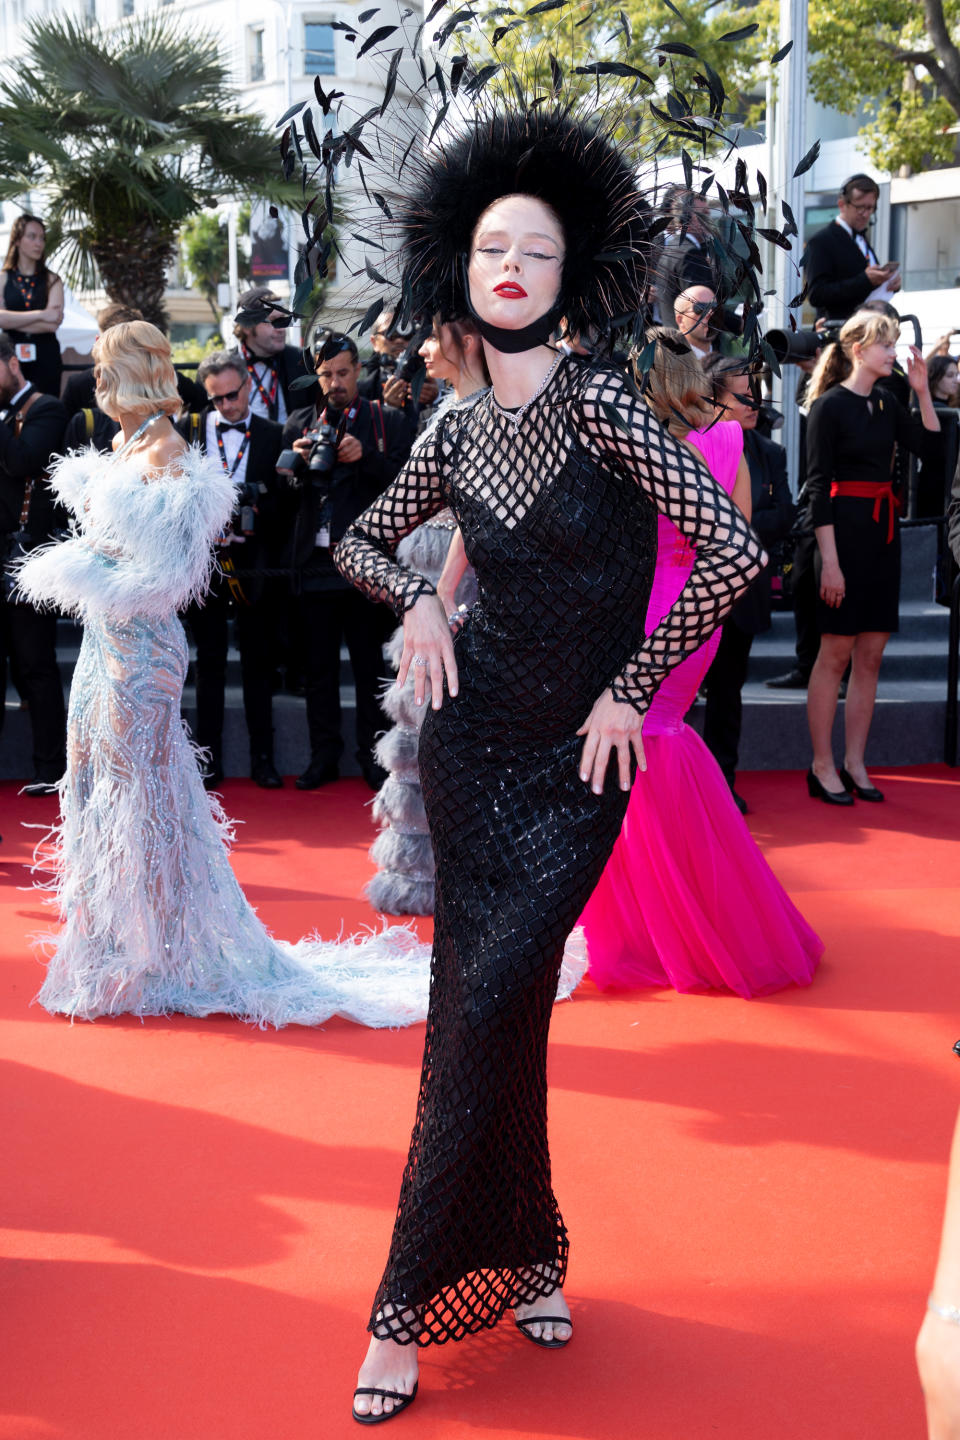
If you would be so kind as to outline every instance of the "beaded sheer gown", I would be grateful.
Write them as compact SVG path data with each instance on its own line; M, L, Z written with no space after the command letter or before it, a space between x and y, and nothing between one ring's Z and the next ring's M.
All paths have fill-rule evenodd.
M18 573L21 590L34 604L58 607L83 619L83 639L69 698L67 771L60 787L61 817L39 861L53 870L61 928L47 939L51 958L39 998L49 1011L86 1019L115 1014L231 1014L262 1025L319 1024L336 1014L369 1026L402 1026L424 1019L428 999L429 951L408 928L396 925L357 939L278 941L264 927L234 877L227 850L232 829L217 799L206 792L179 712L189 653L178 611L205 592L211 571L213 542L228 522L235 503L234 485L216 458L188 450L177 466L145 480L137 456L104 458L91 449L61 460L50 479L58 496L77 519L71 539L31 552ZM564 972L567 994L583 972L583 960Z
M416 525L448 504L459 523L478 584L478 601L455 641L460 693L426 716L420 744L421 781L437 868L431 991L420 1094L393 1239L369 1326L377 1336L420 1345L443 1342L496 1323L508 1308L551 1293L565 1278L569 1240L552 1189L547 1137L546 1036L565 943L614 845L628 803L612 764L599 797L579 779L580 727L604 689L644 711L666 672L705 639L758 569L763 552L743 518L693 455L672 441L619 370L570 356L559 360L535 401L513 413L500 409L489 390L441 421L385 494L353 524L338 549L337 563L364 592L404 613L431 585L395 564L395 545ZM643 630L655 558L658 508L697 546L696 564L677 604L648 638Z

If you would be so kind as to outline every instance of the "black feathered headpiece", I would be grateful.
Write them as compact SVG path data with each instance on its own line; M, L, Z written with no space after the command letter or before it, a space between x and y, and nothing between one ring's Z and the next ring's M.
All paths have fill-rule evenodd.
M409 188L395 212L400 229L403 302L411 314L457 318L469 313L465 267L476 223L491 204L509 194L527 194L547 203L560 221L566 242L558 309L572 333L599 337L632 320L642 307L647 274L648 225L652 212L638 190L633 170L609 130L595 119L581 119L568 107L547 108L540 106L521 111L500 110L471 119L464 131L405 172Z

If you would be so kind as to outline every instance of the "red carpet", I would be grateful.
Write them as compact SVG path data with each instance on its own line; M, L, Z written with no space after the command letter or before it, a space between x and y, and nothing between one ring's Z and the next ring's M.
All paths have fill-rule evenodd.
M949 1050L960 1033L960 773L935 767L877 774L889 803L840 813L806 799L799 775L745 776L753 831L787 888L828 944L814 987L761 1001L644 992L612 1001L587 984L554 1016L551 1121L556 1187L573 1240L569 1294L578 1331L568 1352L539 1352L508 1328L424 1356L420 1399L388 1433L420 1440L531 1436L669 1440L920 1440L925 1432L911 1354L937 1242L948 1142L960 1092L960 1066ZM29 1004L42 976L26 940L45 918L37 897L25 892L31 823L52 819L52 801L27 801L0 785L0 1034L4 1216L0 1224L4 1363L0 1419L2 1440L315 1440L360 1434L347 1413L367 1310L386 1248L414 1106L422 1032L367 1032L345 1023L264 1034L228 1020L119 1020L70 1026ZM245 782L227 782L224 801L239 820L236 872L265 920L282 936L353 929L372 918L357 894L369 870L369 791L349 780L325 792L266 796Z

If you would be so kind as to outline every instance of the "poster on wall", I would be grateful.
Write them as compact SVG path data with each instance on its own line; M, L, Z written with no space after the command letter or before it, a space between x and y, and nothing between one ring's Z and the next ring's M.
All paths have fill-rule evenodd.
M250 272L254 283L258 284L278 279L286 279L288 275L288 261L286 235L283 221L267 203L259 202L252 207L250 224L251 254Z

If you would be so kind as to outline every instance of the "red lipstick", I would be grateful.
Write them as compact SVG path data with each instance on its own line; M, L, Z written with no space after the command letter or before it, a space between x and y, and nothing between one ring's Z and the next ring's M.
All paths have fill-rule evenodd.
M502 296L505 298L527 298L527 292L517 283L508 281L500 284L494 287L494 293Z

